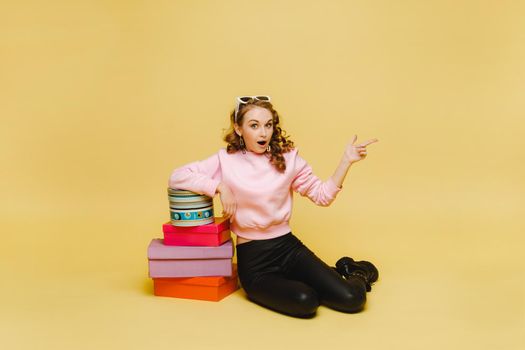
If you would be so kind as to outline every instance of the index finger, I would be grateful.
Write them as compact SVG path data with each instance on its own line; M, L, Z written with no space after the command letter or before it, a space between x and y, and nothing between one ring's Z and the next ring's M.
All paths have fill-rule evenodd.
M365 147L369 145L370 144L377 142L378 142L378 139L373 139L366 141L361 144L361 145Z

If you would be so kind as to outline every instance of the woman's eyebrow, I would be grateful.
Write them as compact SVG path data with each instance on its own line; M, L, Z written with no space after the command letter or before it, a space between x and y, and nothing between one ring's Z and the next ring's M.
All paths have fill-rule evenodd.
M252 119L252 120L247 121L250 122L255 122L259 123L259 121L257 120ZM267 123L271 122L274 120L270 119L267 121L265 122Z

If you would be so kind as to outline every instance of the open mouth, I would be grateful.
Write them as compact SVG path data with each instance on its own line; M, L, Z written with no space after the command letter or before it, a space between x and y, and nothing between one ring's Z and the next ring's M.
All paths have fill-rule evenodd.
M266 145L267 142L265 141L258 141L257 143L262 146Z

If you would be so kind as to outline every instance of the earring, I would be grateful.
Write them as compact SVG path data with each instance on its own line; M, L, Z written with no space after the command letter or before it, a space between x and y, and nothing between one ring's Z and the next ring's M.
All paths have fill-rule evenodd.
M246 153L245 148L244 140L243 140L242 136L239 136L239 139L242 153L244 154Z
M269 144L266 151L267 153L271 153L271 147Z

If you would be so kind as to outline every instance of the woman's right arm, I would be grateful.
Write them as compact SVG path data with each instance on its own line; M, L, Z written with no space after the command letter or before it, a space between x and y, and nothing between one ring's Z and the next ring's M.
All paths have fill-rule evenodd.
M190 163L174 170L171 175L169 181L169 187L191 191L196 193L203 194L213 198L215 194L219 193L222 206L223 206L223 216L228 218L234 214L236 207L236 203L234 195L228 186L222 182L222 174L218 153L207 159Z
M174 170L171 175L169 181L169 187L172 188L186 190L212 197L216 194L218 185L219 185L222 179L222 175L218 153L204 160L193 162L180 167Z

